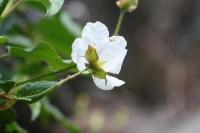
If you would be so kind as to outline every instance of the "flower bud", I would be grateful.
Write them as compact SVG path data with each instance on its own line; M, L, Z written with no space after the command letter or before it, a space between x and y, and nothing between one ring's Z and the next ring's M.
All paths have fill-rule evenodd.
M130 12L134 11L137 7L138 5L138 0L118 0L116 3L118 7L122 10Z

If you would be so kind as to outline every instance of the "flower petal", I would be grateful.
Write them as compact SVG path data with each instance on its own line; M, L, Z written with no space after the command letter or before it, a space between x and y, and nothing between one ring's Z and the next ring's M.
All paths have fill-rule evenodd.
M85 56L86 51L88 46L87 42L85 42L85 40L79 38L77 39L76 39L72 45L72 52L71 56L73 61L77 64L78 69L81 71L85 69L86 67L86 65L84 65L88 62L87 61L84 56Z
M103 69L107 72L109 72L115 74L119 74L119 73L121 69L122 64L127 53L127 51L126 47L127 43L124 37L118 36L112 36L107 43L105 43L101 49L97 49L97 50L99 54L99 58L106 63L103 65Z
M95 83L97 87L103 90L111 90L115 87L118 87L123 85L124 83L125 85L125 82L114 77L107 75L106 76L106 80L104 79L100 79L96 77L93 76L94 83Z
M109 32L107 27L102 23L97 21L98 22L92 23L90 22L86 24L86 25L83 30L82 34L82 38L86 38L85 39L90 41L90 43L92 43L97 44L103 40L107 39L108 37L109 39Z

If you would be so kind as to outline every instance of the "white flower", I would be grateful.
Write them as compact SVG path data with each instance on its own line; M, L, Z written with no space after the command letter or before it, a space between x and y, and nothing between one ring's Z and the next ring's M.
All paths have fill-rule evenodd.
M77 68L81 71L87 68L87 66L91 67L95 72L94 71L92 78L93 76L94 83L101 89L106 90L110 90L116 87L123 85L125 82L114 77L107 75L107 73L118 74L119 74L124 59L127 53L127 51L126 47L127 43L123 36L115 36L109 37L109 32L106 26L100 22L96 22L94 23L87 23L83 30L82 35L82 37L75 40L72 47L72 60L77 64ZM88 58L88 53L90 53Z

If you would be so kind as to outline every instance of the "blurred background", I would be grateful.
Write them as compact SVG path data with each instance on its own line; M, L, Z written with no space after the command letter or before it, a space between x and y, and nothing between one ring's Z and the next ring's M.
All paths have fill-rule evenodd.
M135 12L127 14L123 23L120 34L126 38L128 43L128 54L124 62L119 78L127 82L125 85L110 91L103 91L97 88L90 78L80 77L74 80L59 90L52 97L52 102L85 133L178 133L200 133L200 79L200 18L200 0L139 0L139 6ZM119 11L115 4L115 0L66 0L63 9L78 23L83 26L88 22L100 21L107 25L112 36L119 13ZM66 133L66 130L54 120L50 121L50 125L46 126L39 121L32 123L26 118L30 116L29 111L19 111L19 123L29 130L32 133L37 129L37 132L60 133ZM22 104L19 109L28 110ZM30 11L28 17L32 17L34 13ZM33 16L33 22L37 20Z

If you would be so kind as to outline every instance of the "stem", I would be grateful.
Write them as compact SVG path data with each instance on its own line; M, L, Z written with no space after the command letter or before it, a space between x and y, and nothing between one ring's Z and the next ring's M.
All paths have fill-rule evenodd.
M126 10L121 10L120 13L117 24L115 30L114 35L118 35L121 28L122 23L125 15L126 14Z
M60 87L65 83L70 80L80 75L85 71L88 69L85 69L85 70L78 72L70 76L69 76L66 78L58 82L53 86L46 90L40 93L35 94L30 96L26 96L25 99L22 100L26 100L33 99L35 98L42 97L51 92Z
M18 97L14 96L15 97L11 97L16 101L24 101L31 102L31 99L26 98L22 97Z
M20 82L16 83L15 87L16 85L16 87L23 84L33 81L47 77L53 75L61 73L66 71L67 70L68 70L74 67L74 65L70 65L72 66L56 71L57 72L52 72L45 74L36 76L27 80Z
M70 80L71 80L80 75L84 72L88 70L88 68L84 69L86 70L80 71L72 75L70 75L64 79L63 79L57 83L57 87L60 87L64 84Z
M23 2L23 0L9 0L9 1L6 6L1 15L1 17L2 19L8 16L11 12L15 10L15 8Z
M7 53L6 53L1 55L0 54L0 59L3 58L7 57L11 54Z

